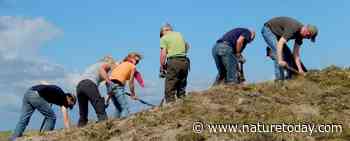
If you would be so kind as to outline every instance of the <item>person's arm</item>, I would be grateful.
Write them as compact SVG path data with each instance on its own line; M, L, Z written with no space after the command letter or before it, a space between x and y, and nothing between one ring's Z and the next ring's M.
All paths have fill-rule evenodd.
M134 68L131 73L130 79L128 83L129 83L130 92L131 94L131 99L132 97L135 101L137 98L135 91L135 87L134 82L135 77L134 77L136 70L136 68Z
M305 73L302 68L300 55L300 51L301 49L299 44L295 43L294 46L293 51L293 55L295 60L294 60L298 68L298 71L303 74Z
M165 69L163 67L165 66L166 62L166 60L167 52L165 48L161 48L160 53L160 61L161 69Z
M287 66L287 63L284 61L283 56L283 48L285 43L286 45L287 41L284 37L281 37L278 42L277 45L277 57L278 63L279 65L285 67L283 66Z
M185 52L187 53L190 48L190 44L187 42L185 42L185 50L186 48Z
M161 38L160 41L160 69L162 70L166 69L164 68L166 63L167 51L168 43L165 38Z
M106 71L112 68L108 65L104 63L100 68L99 70L100 76L107 82L105 83L111 84L111 81L108 76L108 71Z
M241 54L241 53L243 46L245 38L244 36L241 36L237 39L236 44L235 50L236 48L236 54L235 54L238 58Z
M62 106L61 107L61 111L63 115L63 120L65 128L70 128L70 121L68 111L66 107Z

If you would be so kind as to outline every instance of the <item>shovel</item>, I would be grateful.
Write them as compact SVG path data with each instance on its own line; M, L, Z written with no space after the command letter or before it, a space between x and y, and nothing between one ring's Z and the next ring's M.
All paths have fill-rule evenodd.
M300 72L293 68L288 65L286 65L285 68L286 69L290 71L295 73L295 74L303 76L305 74L300 73Z

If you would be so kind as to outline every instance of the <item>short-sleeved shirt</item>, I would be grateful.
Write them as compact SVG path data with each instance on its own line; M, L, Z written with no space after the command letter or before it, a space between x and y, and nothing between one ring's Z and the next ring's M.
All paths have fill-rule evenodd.
M105 63L101 62L99 62L97 63L92 65L88 67L85 71L82 76L82 80L83 80L87 79L92 81L93 82L98 86L99 86L99 84L104 80L101 78L100 71L101 66Z
M300 33L301 28L302 30L303 24L296 20L292 18L288 17L278 17L274 18L265 23L265 26L268 26L278 39L279 39L282 37L286 39L288 41L292 39L295 39L295 42L301 46L303 38Z
M236 43L240 36L243 36L244 38L244 40L243 45L241 50L242 52L247 44L248 43L252 41L252 36L250 30L245 28L235 28L226 33L218 40L217 39L217 43L221 43L224 42L228 43L229 46L233 48L236 48ZM234 53L236 53L236 49L233 49Z
M39 95L49 103L51 103L59 106L63 106L67 107L67 105L65 105L66 97L67 96L63 90L59 87L55 85L36 85L30 88L32 89L30 90L37 91Z
M163 36L160 40L160 48L162 49L166 49L167 51L167 57L184 56L186 56L186 43L181 33L177 32L171 32Z
M130 80L132 71L137 67L133 64L127 61L124 62L120 64L115 68L112 70L110 78L112 80L117 80L123 84L124 86L126 82L126 81Z

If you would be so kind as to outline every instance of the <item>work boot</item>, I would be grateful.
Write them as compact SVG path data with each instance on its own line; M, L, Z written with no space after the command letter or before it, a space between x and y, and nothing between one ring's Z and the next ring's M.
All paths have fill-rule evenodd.
M78 125L78 127L82 127L86 126L86 125L88 121L86 120L79 119L77 127Z

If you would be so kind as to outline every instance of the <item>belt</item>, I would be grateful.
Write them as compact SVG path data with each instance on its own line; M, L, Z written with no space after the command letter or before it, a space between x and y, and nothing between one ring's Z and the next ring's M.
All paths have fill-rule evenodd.
M110 80L115 84L109 85L107 85L107 93L111 93L117 88L115 87L120 87L120 86L124 87L124 85L122 85L120 81L115 79L112 79L114 80Z
M187 57L185 56L172 56L167 58L168 60L175 59L187 59Z
M114 79L110 81L112 81L112 82L120 86L124 86L123 85L119 80Z
M174 59L185 59L185 62L186 60L190 65L190 60L187 56L171 56L173 57L169 57L168 56L167 61ZM189 68L188 68L190 71L190 66L189 64Z

